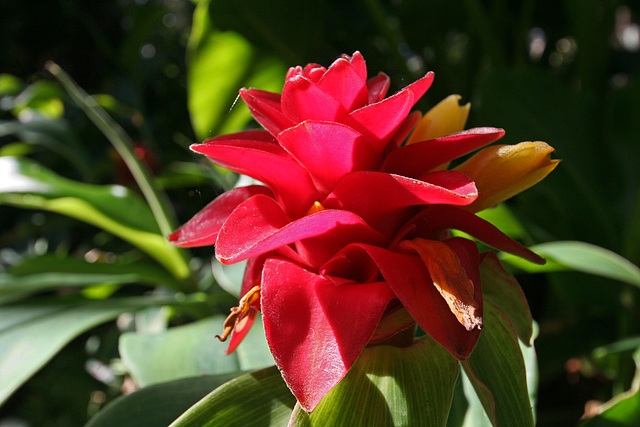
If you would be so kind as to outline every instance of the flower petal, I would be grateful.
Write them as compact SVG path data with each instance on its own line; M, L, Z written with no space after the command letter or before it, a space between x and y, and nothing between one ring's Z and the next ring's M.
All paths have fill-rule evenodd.
M240 139L246 134L252 136L257 132L243 132L227 138L223 137L205 141L205 143L193 145L191 148L195 151L206 155L217 164L240 173L250 176L266 184L286 208L292 216L302 216L313 202L318 199L318 193L307 171L275 142L252 139ZM269 135L266 131L259 131L264 134Z
M344 248L343 252L363 252L369 255L377 265L390 288L416 321L427 333L460 360L467 358L473 349L479 336L479 330L467 331L458 321L443 298L434 286L428 271L419 255L411 253L400 253L374 246L359 244L354 244ZM357 256L350 254L349 258Z
M247 105L256 121L258 121L271 135L276 136L283 130L295 124L283 114L280 108L280 94L263 91L255 89L243 89L240 90L240 95Z
M313 411L322 398L342 379L369 340L387 304L394 297L385 282L361 284L335 285L329 280L306 270L286 260L271 259L266 262L262 279L261 300L266 337L273 355L285 381L304 409L308 412Z
M330 94L348 111L364 106L368 99L368 92L366 84L366 77L363 79L356 69L352 66L351 62L344 58L338 58L330 67L318 82L318 86Z
M377 103L368 105L352 112L350 115L354 122L346 121L342 121L360 132L367 137L374 148L379 152L384 149L391 136L398 128L406 118L414 104L419 100L429 87L433 80L433 73L430 72L424 77L406 87L392 96L385 99Z
M368 80L367 85L369 93L369 99L368 103L371 104L377 103L381 101L385 98L387 92L390 86L390 78L384 73L380 72L377 76Z
M549 157L555 150L545 142L524 142L514 145L498 145L485 148L455 169L471 177L477 184L480 190L478 201L468 208L473 213L495 205L534 185L548 175L558 164L561 160L553 160Z
M305 258L289 254L303 264L324 262L349 241L362 241L379 243L385 238L370 227L353 212L334 210L324 210L291 222L276 201L266 196L258 195L241 204L229 217L220 231L216 248L216 256L222 263L229 264L278 249L290 251L289 244L302 240L327 235L320 240L322 244L312 241L313 250L307 248L303 241L298 247Z
M441 241L417 238L410 241L403 241L404 245L399 245L397 249L411 248L417 251L428 270L434 285L447 303L451 311L462 325L469 331L475 328L481 329L482 319L479 315L479 306L474 297L474 284L466 274L457 255L446 243Z
M321 203L328 208L349 210L355 212L373 227L385 233L400 226L398 222L407 220L404 213L408 207L427 204L441 204L465 205L472 202L477 195L473 182L461 174L454 173L450 171L443 171L428 175L430 179L437 183L432 183L397 175L367 171L363 171L350 174L340 181L332 193Z
M487 221L461 208L451 206L437 205L430 206L408 222L405 228L413 237L436 238L444 231L454 229L462 231L492 247L521 257L537 264L545 264L545 260L509 237ZM402 235L405 231L400 231L398 235ZM407 239L411 237L401 237Z
M287 118L296 123L306 120L335 121L341 122L348 117L348 111L328 92L307 78L300 76L295 76L285 84L282 94L282 102L281 100L282 111Z
M459 132L463 130L467 120L470 108L470 102L462 106L459 105L460 95L450 95L428 111L416 128L407 143L409 145L417 142L439 138Z
M347 126L333 122L321 122L308 120L296 126L283 131L278 138L280 144L308 170L318 189L326 194L344 176L353 171L372 169L376 166L377 157L365 138L359 133Z
M442 164L450 161L497 140L505 134L504 130L488 127L470 129L456 134L403 146L391 152L386 158L381 171L412 177L417 177L433 169Z
M224 193L215 199L193 217L186 223L168 237L169 241L175 245L183 247L191 247L213 245L216 241L218 233L224 222L236 207L244 201L257 194L261 194L272 197L272 193L267 187L259 185L252 186L242 187L231 190Z

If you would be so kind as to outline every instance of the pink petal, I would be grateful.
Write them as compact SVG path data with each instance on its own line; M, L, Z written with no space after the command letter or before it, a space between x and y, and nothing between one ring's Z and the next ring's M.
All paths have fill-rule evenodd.
M321 203L327 208L348 210L356 213L373 227L385 233L395 229L399 226L398 222L407 220L403 214L408 207L429 204L442 204L467 205L473 202L478 195L474 183L462 174L456 174L451 171L443 171L438 175L429 176L436 184L397 175L388 174L379 172L363 171L350 174L340 181L332 193Z
M455 159L481 147L495 141L504 135L504 130L495 128L486 127L471 129L449 136L416 143L398 148L387 156L381 170L385 172L389 172L411 177L417 177L445 163Z
M330 94L348 111L364 106L368 100L368 93L366 83L366 77L363 79L349 61L343 58L338 58L330 67L318 82L318 86Z
M285 84L282 94L282 102L281 100L282 111L287 118L296 123L306 120L335 121L339 121L348 116L347 110L332 95L310 80L302 76L296 76Z
M390 86L390 78L385 74L381 72L375 78L369 79L367 83L369 95L368 103L371 104L377 103L383 100Z
M220 231L216 247L216 256L222 263L229 264L278 249L289 250L289 244L305 239L326 235L326 236L308 247L302 241L300 248L306 264L323 262L335 253L348 241L380 242L385 238L372 229L360 218L352 212L332 210L325 210L292 222L273 199L266 196L258 195L241 204L229 217Z
M275 136L283 130L295 124L281 113L280 106L280 94L273 94L269 92L261 91L254 89L240 89L240 95L249 108L253 116L270 134Z
M277 365L281 371L283 378L304 409L309 412L313 411L322 398L343 378L370 338L387 304L394 297L384 282L361 284L336 285L327 279L310 272L287 260L271 259L265 265L262 281L261 300L265 330L268 342Z
M367 81L367 69L365 61L362 55L359 51L356 51L350 58L347 54L342 56L349 61L354 69L358 74L363 81Z
M262 194L268 196L272 196L272 192L266 187L258 185L238 188L225 192L211 202L181 227L167 238L175 245L183 247L191 247L213 245L216 241L218 233L224 222L227 218L237 206L249 198L257 194Z
M426 76L418 80L392 96L377 103L368 105L351 113L350 116L358 124L353 124L350 122L345 122L369 138L374 148L380 152L384 149L391 136L398 128L406 118L414 104L419 100L429 87L433 80L433 73L428 73Z
M308 120L296 126L283 131L278 138L280 144L308 170L318 189L326 194L344 176L353 171L377 168L377 157L366 139L359 133L345 125L333 122L320 122Z
M258 313L258 310L254 308L251 308L248 314L241 320L235 325L227 350L224 353L228 355L234 352L247 334L250 330L253 324Z
M377 265L389 286L419 325L433 338L460 360L465 359L472 352L479 335L479 330L467 331L458 321L434 286L428 271L418 254L393 252L379 247L359 244L355 244L344 248L344 253L361 251L369 255Z
M272 190L275 195L293 216L303 216L314 201L318 200L318 193L307 171L276 143L247 139L236 139L236 136L246 134L242 133L228 139L222 138L217 138L190 147L195 151L206 155L217 164L240 173L250 176L264 183ZM259 131L268 134L266 131Z
M469 212L450 206L430 206L409 222L409 227L416 236L428 238L435 238L442 232L449 229L456 229L464 232L492 247L518 256L538 264L545 264L545 260L509 237L487 221Z

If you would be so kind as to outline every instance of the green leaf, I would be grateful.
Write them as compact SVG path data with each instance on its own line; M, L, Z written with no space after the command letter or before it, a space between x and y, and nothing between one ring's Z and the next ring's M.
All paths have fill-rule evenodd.
M80 287L106 283L113 284L142 283L155 286L163 286L175 289L180 289L182 285L164 270L154 265L140 262L128 263L119 262L107 263L98 262L90 263L77 258L47 255L24 259L0 276L0 300L16 295L26 295L30 293L64 287Z
M502 256L501 259L528 272L539 272L571 270L600 276L611 279L617 280L640 287L640 268L623 257L610 250L584 242L574 241L561 241L540 244L529 248L550 261L549 266L537 266L509 255Z
M342 381L328 393L312 414L308 414L297 405L294 411L291 424L298 426L317 425L346 426L392 426L396 425L425 426L444 426L447 421L459 368L458 361L448 352L429 337L425 336L408 347L402 348L387 346L378 346L365 349Z
M251 116L247 108L241 103L234 107L238 97L238 90L243 86L254 86L264 90L281 90L286 68L281 62L273 57L258 57L250 43L238 33L231 31L219 31L214 28L209 15L210 0L199 0L194 12L192 31L189 39L187 56L189 68L188 101L193 127L198 138L203 139L222 133L238 131L250 120Z
M640 425L640 349L634 353L634 359L636 366L636 373L631 388L627 391L615 397L611 400L602 405L602 412L595 417L590 419L580 426L585 427L632 427Z
M120 397L112 402L99 412L87 423L85 427L165 427L212 390L237 376L233 374L209 376L182 379L149 386L128 395Z
M4 403L6 399L44 365L61 349L70 341L82 333L100 324L113 319L126 310L122 307L98 307L85 304L80 306L58 305L25 305L4 306L0 312L0 404Z
M118 186L96 186L72 181L59 176L30 160L3 156L0 160L0 170L4 171L0 179L0 204L6 204L24 208L48 210L78 219L101 228L131 243L149 254L162 264L177 278L184 279L190 275L190 270L179 250L168 242L159 232L157 225L148 207L133 193L124 187Z
M507 206L505 203L500 203L495 207L478 212L478 216L488 221L498 228L501 231L514 239L521 239L527 237L528 235L527 231Z
M248 370L273 365L273 361L264 339L260 340L262 326L259 321L254 324L251 331L237 350L232 355L224 355L228 344L220 342L215 338L215 334L220 332L226 316L219 315L185 325L171 328L161 333L126 333L121 336L119 347L121 357L137 384L141 387L186 377L209 374L218 374Z
M462 365L478 396L486 412L494 426L534 426L534 420L528 392L526 372L523 358L518 341L512 326L504 313L489 301L485 299L484 306L483 329L477 344L469 359Z
M238 377L219 387L202 399L171 424L172 427L260 426L286 426L296 401L283 380L276 366Z
M488 252L485 256L480 265L480 271L483 294L485 298L498 307L507 315L513 326L519 338L528 345L530 343L532 334L532 319L526 297L515 278L503 268L494 253Z

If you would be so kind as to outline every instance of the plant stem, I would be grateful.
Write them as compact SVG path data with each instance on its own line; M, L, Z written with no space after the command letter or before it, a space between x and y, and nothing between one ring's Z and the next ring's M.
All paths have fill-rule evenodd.
M108 139L122 158L133 176L149 205L163 236L170 234L176 227L177 222L166 196L160 189L155 186L151 173L146 165L139 160L134 154L134 144L132 140L126 133L93 98L74 82L72 78L56 63L50 61L45 64L45 68L55 77L56 77L71 97L90 119Z

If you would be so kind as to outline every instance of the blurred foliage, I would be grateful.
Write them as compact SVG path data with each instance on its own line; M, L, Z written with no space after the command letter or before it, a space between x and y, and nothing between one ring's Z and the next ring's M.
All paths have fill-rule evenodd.
M547 426L577 425L583 414L591 415L607 410L586 425L635 425L639 410L637 370L640 329L640 291L636 282L640 260L640 120L640 8L636 2L621 0L449 0L319 0L311 2L240 0L144 0L4 2L0 20L0 123L0 317L0 423L10 420L26 425L61 426L82 424L110 402L155 377L160 383L116 400L109 414L133 409L138 401L171 401L167 389L183 390L158 424L166 423L228 377L272 363L259 335L247 342L244 356L218 363L224 346L211 345L215 331L206 328L235 302L213 278L210 247L177 254L161 243L160 225L139 179L129 172L120 149L95 126L85 108L43 69L47 61L54 61L91 95L92 111L105 111L131 140L127 151L146 172L150 187L170 203L168 218L175 213L180 224L220 193L235 184L235 176L188 152L189 143L255 125L236 94L243 85L277 92L288 66L313 62L329 65L338 55L361 50L371 73L387 72L396 90L429 70L435 71L436 82L417 106L423 111L453 92L472 102L469 126L500 126L507 131L503 143L542 139L555 147L562 164L542 183L510 201L490 219L528 245L538 244L552 260L542 271L517 263L509 264L518 275L540 328L536 344L539 369L537 424ZM180 364L167 373L165 364L187 355L206 355L205 363ZM32 345L31 358L12 352L20 345ZM192 377L196 374L214 374L206 384ZM147 364L143 348L152 348L153 363ZM172 332L179 327L191 332L177 336ZM191 380L199 394L187 392ZM102 419L120 425L105 412Z

